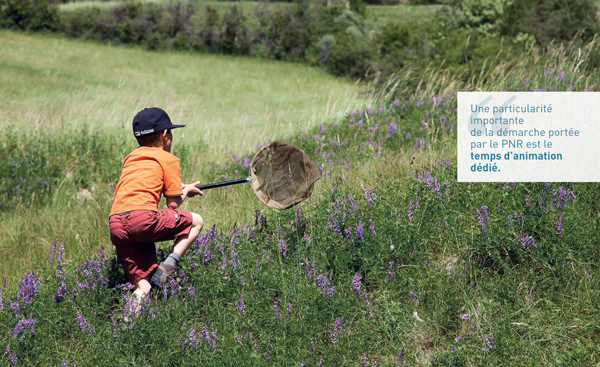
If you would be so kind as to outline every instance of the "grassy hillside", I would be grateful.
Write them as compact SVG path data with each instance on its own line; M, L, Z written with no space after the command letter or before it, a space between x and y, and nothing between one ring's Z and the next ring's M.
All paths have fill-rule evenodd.
M246 150L254 147L259 140L289 135L298 129L305 129L324 120L338 116L344 111L364 105L367 101L360 96L360 86L342 81L307 66L241 58L194 54L149 52L134 48L110 47L52 37L32 36L9 32L0 32L0 98L7 102L0 106L1 126L13 125L18 129L48 130L63 127L76 127L87 124L105 129L119 129L119 133L129 134L131 120L137 111L146 106L162 106L174 120L188 125L183 135L194 142L202 141L210 147L208 158L214 160L232 150Z
M399 99L382 100L371 108L354 111L341 118L288 137L322 165L325 173L310 201L288 211L267 210L247 192L238 187L215 192L189 204L195 211L208 199L222 211L244 206L259 210L254 216L239 212L237 225L211 227L211 221L183 261L181 290L175 286L152 294L140 316L132 315L130 295L121 269L109 251L89 254L102 245L108 250L107 233L79 232L75 243L72 238L77 230L39 224L51 235L60 233L57 242L49 241L36 252L49 269L25 274L19 285L3 289L0 304L0 347L5 351L2 362L26 365L132 365L373 366L424 365L443 366L586 366L598 364L600 274L598 184L548 183L490 184L456 183L456 90L526 90L597 91L600 85L597 74L588 68L591 55L598 46L595 42L584 48L553 47L547 55L524 54L516 65L484 70L487 77L465 84L436 71L420 76L423 82L418 89L405 89L402 75L393 84ZM56 193L57 207L99 218L107 206L89 201L61 202ZM213 166L210 172L229 176L243 169L243 159ZM85 246L90 260L81 263L68 258L80 246ZM81 215L70 224L75 229L85 220Z

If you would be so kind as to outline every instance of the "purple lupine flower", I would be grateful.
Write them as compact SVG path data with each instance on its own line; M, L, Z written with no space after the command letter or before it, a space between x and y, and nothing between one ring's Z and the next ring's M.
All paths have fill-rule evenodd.
M375 198L373 194L372 189L368 188L365 191L365 196L370 208L371 209L372 209L374 204Z
M461 314L461 319L465 321L468 321L469 319L469 314L463 314L462 316Z
M361 366L366 367L370 365L370 364L368 360L366 352L364 353L363 354L361 360Z
M553 200L553 204L556 204L557 199L556 195L557 193L556 189L554 189L552 190Z
M49 264L47 265L51 266L56 252L57 238L56 239L55 237L54 242L49 244Z
M418 299L418 298L417 294L412 291L410 291L409 294L411 301L417 301Z
M565 201L567 194L566 189L565 191L564 187L560 186L559 189L559 202L557 206L559 208L564 208L565 206Z
M243 344L242 340L240 336L237 336L236 339L237 343L241 345L242 347L243 345Z
M270 348L268 344L266 345L266 349L264 353L262 353L262 355L267 361L272 359L271 358L269 351Z
M394 132L398 131L398 128L397 123L393 122L391 122L387 130L386 139L390 137Z
M287 304L286 310L288 315L287 317L288 322L289 320L289 319L292 313L292 307L291 303L287 303Z
M402 351L401 351L396 355L394 357L394 363L396 366L400 366L402 363L401 359L402 353Z
M495 345L496 340L492 333L489 333L488 336L484 335L483 338L486 345L482 348L482 351L485 352L489 350L490 349L494 348L494 343ZM489 336L490 338L487 337Z
M388 266L388 276L389 280L395 280L396 278L395 272L393 272L392 267L393 265L391 261L389 261Z
M1 290L0 291L0 310L3 310L4 307L3 294L4 293L6 292L6 278L3 283L3 286Z
M408 213L409 222L412 222L413 220L413 199L411 198L409 202Z
M562 214L559 214L561 215L557 218L559 219L555 219L555 224L557 228L558 233L559 235L562 234Z
M487 212L483 210L484 207L487 209L487 207L485 206L482 206L482 210L481 213L479 209L476 209L478 217L479 223L481 225L483 233L484 233L487 235L488 235L488 231L486 226L485 224L486 222Z
M18 314L20 311L20 305L18 301L18 300L13 302L10 298L7 297L7 302L8 306L12 308L14 312Z
M193 284L191 284L187 286L187 292L190 298L193 299L195 296L195 285Z
M10 346L10 344L8 344L5 350L5 354L13 366L17 364L18 359L16 355L16 354L11 353Z
M529 253L531 253L531 248L533 247L537 247L534 240L532 236L528 236L523 234L519 234L520 243L523 248Z
M512 230L514 229L512 224L511 217L510 213L508 213L507 217L507 221L509 226L511 229Z
M375 233L375 222L373 217L371 217L370 222L369 229L372 234L375 235L376 231Z
M85 318L83 314L78 309L77 314L77 320L80 327L81 331L86 332L93 334L94 330Z
M568 196L568 200L569 202L574 201L576 197L575 196L572 190L569 187L567 195Z
M25 336L27 331L34 335L36 334L34 327L36 321L36 317L31 317L28 319L22 318L22 319L18 321L13 330L11 335L14 336L19 336L19 340L22 340Z
M525 204L526 208L530 208L530 200L528 195L525 195Z
M331 341L334 345L338 340L338 337L340 332L342 331L342 327L343 317L339 318L336 318L335 322L334 323L334 329L332 333L331 334Z
M462 339L462 338L460 335L456 337L454 341L456 342L454 343L459 343Z
M33 270L25 273L24 277L22 279L19 283L19 287L17 295L17 300L23 301L24 307L32 303L32 301L36 294L39 293L39 287L40 277L35 277Z
M353 236L352 227L349 226L348 228L347 226L344 232L347 239L352 240L353 238Z
M499 213L501 209L501 201L499 200L497 204L497 213Z
M65 282L62 282L58 288L58 289L54 295L54 302L59 303L63 298L66 292L68 293L69 291Z
M274 303L273 307L276 319L279 319L280 324L281 323L283 322L283 318L279 311L279 306L278 297L275 297L274 299Z
M242 313L245 313L245 305L243 297L243 292L241 292L239 301L237 300L235 300L235 306L238 311Z
M352 292L354 292L358 294L360 297L361 280L362 278L356 272L352 280L351 285Z
M212 336L211 345L213 349L213 353L216 353L217 349L217 347L216 343L218 340L217 333L216 331L212 331L211 334Z

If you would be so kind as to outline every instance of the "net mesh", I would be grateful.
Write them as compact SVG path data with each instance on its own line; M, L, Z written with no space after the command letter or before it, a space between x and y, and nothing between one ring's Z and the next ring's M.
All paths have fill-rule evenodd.
M321 172L312 160L300 149L292 145L278 141L274 141L270 144L260 149L251 162L252 187L256 195L264 204L277 209L287 209L308 198L312 194L314 183L321 178Z

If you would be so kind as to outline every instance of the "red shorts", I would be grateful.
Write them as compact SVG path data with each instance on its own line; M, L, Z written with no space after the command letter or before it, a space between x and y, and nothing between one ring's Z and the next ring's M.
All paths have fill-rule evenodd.
M181 211L169 208L156 211L148 210L135 210L127 213L111 215L109 219L110 234L111 242L115 246L118 258L123 266L129 282L134 285L146 277L158 266L157 261L155 242L172 240L179 236L186 235L190 232L193 220L191 212Z

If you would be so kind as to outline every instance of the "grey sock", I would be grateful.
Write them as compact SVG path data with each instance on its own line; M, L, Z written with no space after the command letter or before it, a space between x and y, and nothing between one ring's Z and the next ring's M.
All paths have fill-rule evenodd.
M177 266L178 263L181 259L180 255L177 255L179 254L172 252L174 253L169 254L165 261L164 260L164 264L168 264L170 265Z

